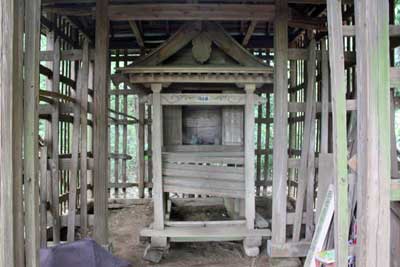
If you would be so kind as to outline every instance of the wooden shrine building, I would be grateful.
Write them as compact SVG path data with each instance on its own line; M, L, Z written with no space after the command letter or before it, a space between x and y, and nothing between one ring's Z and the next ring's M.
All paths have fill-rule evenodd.
M121 199L145 198L153 203L153 222L139 231L148 242L145 259L151 252L161 259L170 242L239 241L248 256L258 256L263 246L271 258L302 258L324 248L336 250L336 266L348 266L348 256L355 256L357 266L400 266L400 190L398 132L400 72L396 49L400 46L400 26L396 25L396 1L392 0L199 0L195 1L179 0L0 0L0 267L39 267L39 249L92 236L102 246L111 250L108 221L110 205ZM185 220L174 217L171 210L180 203L204 203L221 203L228 214L222 219Z
M151 105L153 110L152 125L152 137L154 222L152 228L143 230L142 235L151 236L153 246L167 246L167 239L179 241L203 241L257 239L251 247L259 247L262 237L270 236L270 231L255 229L255 198L254 109L261 99L254 94L257 87L272 83L273 69L268 67L252 55L227 33L216 22L187 22L172 37L158 48L129 66L119 69L114 79L120 81L126 80L131 86L141 85L147 95L142 97L144 102ZM237 203L239 212L240 202L243 202L243 220L211 222L184 222L165 221L164 196L166 192L172 193L195 194L228 198Z

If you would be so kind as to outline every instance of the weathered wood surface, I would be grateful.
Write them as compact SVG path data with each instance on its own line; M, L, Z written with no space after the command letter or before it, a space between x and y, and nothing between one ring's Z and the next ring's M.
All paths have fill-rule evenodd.
M23 39L24 23L24 11L25 5L24 0L14 1L14 13L9 13L10 16L13 16L14 22L14 34L12 44L14 49L13 54L13 65L1 63L3 66L12 70L14 85L12 88L13 92L12 102L13 100L13 127L13 136L12 140L13 144L13 157L12 161L13 167L13 185L14 189L13 194L13 208L14 252L15 266L23 266L25 260L24 233L24 218L23 195L23 159L22 155L23 133L23 85L23 47L24 43ZM7 167L7 163L2 160L1 159L2 164ZM1 133L0 136L9 136L11 135ZM1 110L1 114L11 114L9 113L5 113ZM6 81L2 77L1 81ZM0 260L0 265L2 264L2 260ZM6 243L10 246L12 244Z
M138 103L138 116L139 120L138 129L137 135L138 133L137 156L137 180L139 187L138 186L139 194L139 198L143 198L144 196L144 192L145 170L145 156L144 152L145 140L144 126L145 127L144 123L145 111L145 104Z
M245 151L243 145L168 145L164 146L163 151L168 152L191 152L195 153L200 152L241 152Z
M153 106L152 129L152 155L153 177L153 190L154 212L154 224L153 222L154 229L160 230L164 229L164 201L162 173L162 147L163 143L162 126L163 125L162 118L161 93L162 84L152 84L151 88L153 92Z
M59 186L60 182L59 169L59 123L60 118L59 113L59 105L58 100L52 104L51 123L52 148L51 153L52 163L51 167L52 195L52 206L51 206L53 218L53 240L56 245L60 242L59 207ZM54 74L52 78L52 93L59 93L60 81L60 40L55 38L53 48L53 60L52 65Z
M320 215L318 220L313 238L304 265L306 267L314 267L316 266L315 262L315 258L316 254L322 251L325 241L334 213L334 189L331 184L325 196L322 207Z
M272 226L272 240L271 244L284 244L286 241L286 192L288 165L288 157L287 150L288 146L287 133L288 124L287 120L288 112L288 73L287 69L288 61L288 4L286 0L276 2L275 34L274 39L275 55L274 92L274 142L273 147L275 148L273 152L273 195Z
M254 152L255 148L254 143L254 133L255 117L254 113L255 97L254 92L256 87L255 84L246 84L245 86L246 98L244 112L245 120L244 125L245 123L244 138L245 138L244 145L245 175L245 213L247 229L251 230L254 229L255 217L255 172L254 168L255 164L255 157Z
M27 267L39 267L39 255L40 237L39 228L40 226L38 208L39 210L39 188L38 165L38 114L39 92L39 70L40 32L40 0L25 1L25 53L24 62L25 66L24 73L24 190L25 212L25 240L26 262Z
M17 7L14 1L7 0L0 3L0 52L1 54L0 61L0 143L1 147L0 152L0 159L2 163L0 170L0 223L2 226L0 229L0 266L15 266L16 259L15 255L16 253L14 229L14 208L15 200L14 195L16 191L14 188L14 175L13 152L14 145L13 114L15 102L13 98L20 94L20 88L17 87L18 81L14 79L13 71L17 53L15 54L14 41L18 39L14 37L14 24L17 20L17 15L14 11ZM14 89L18 91L14 95Z
M47 193L46 191L48 175L47 164L48 160L47 159L47 146L44 146L40 148L40 179L39 183L40 187L40 248L46 248L47 246Z
M162 236L164 237L177 238L173 241L177 242L179 237L184 242L183 238L186 238L186 243L191 238L200 238L204 241L220 241L222 237L226 240L243 240L244 237L251 236L257 237L258 236L269 237L271 233L269 229L264 229L262 230L258 229L248 230L245 226L239 225L229 225L229 221L226 225L209 225L205 227L203 225L195 226L175 226L167 227L163 230L154 229L146 228L141 231L141 236Z
M87 158L88 146L87 141L88 133L87 129L88 111L88 96L89 74L89 44L88 40L85 40L83 46L83 52L82 65L80 71L80 75L82 76L81 89L81 131L80 154L80 218L80 232L83 237L87 237L88 215L88 209L87 204L88 196L87 191L88 181L87 177L88 173Z
M304 205L304 201L306 201L307 216L313 216L311 206L311 215L309 212L309 205L313 206L314 198L314 181L315 169L314 165L315 157L315 120L316 116L315 107L315 96L316 92L315 83L315 77L316 67L315 63L316 59L316 43L314 39L309 43L309 57L307 63L307 83L306 98L307 104L305 113L305 117L303 139L303 145L301 153L301 160L299 172L299 183L297 191L295 218L295 221L293 231L293 242L299 242L300 240L301 225ZM313 220L307 217L308 221L306 231L306 239L310 241L310 231L312 234L312 229Z
M83 163L86 168L84 160L80 162L79 153L80 143L83 139L81 133L81 120L82 116L81 113L83 102L84 97L87 106L87 96L85 97L83 96L82 91L86 91L86 96L87 94L88 68L88 61L86 60L79 69L78 76L77 87L75 91L75 101L73 110L74 116L73 124L72 143L72 152L71 159L72 165L71 174L69 182L68 216L67 242L72 242L75 240L76 212L78 200L78 195L77 191L78 187L78 180L82 177L78 174L81 173L82 175L83 170L79 171L79 163ZM86 153L81 153L81 155L87 155L87 151ZM82 89L84 85L86 88ZM87 70L83 70L84 67ZM86 204L86 201L83 202Z
M257 24L257 21L251 21L247 31L244 38L243 37L242 45L246 47L249 42L252 35L253 34Z
M390 228L391 234L391 256L390 254L391 260L390 265L391 267L395 267L400 266L400 239L398 238L400 235L400 203L391 203L391 230Z
M183 115L183 111L181 106L167 106L163 108L163 123L164 121L163 127L164 145L168 146L169 145L182 145L183 137L182 138L183 132L183 118L182 120ZM143 105L145 104L140 104ZM144 121L144 116L143 119Z
M346 99L345 74L344 69L342 17L342 10L341 3L337 1L329 1L327 6L328 12L329 53L329 59L331 74L332 108L333 124L333 136L334 174L335 196L335 238L336 264L339 266L347 265L348 259L348 233L349 229L348 214L348 187L347 164L347 144L346 121Z
M141 5L113 5L109 7L110 20L174 20L239 20L262 20L264 21L273 20L275 7L272 5L260 5L226 4L166 4L162 5L146 4Z
M102 245L108 245L107 205L108 175L108 162L107 121L107 109L108 103L107 99L109 83L108 66L109 21L108 18L108 0L96 0L96 31L95 54L95 75L94 86L95 90L94 99L94 130L93 134L94 140L94 168L93 172L94 186L94 199L96 199L94 207L94 213L96 217L94 228L94 237L97 242Z
M355 1L357 60L357 86L358 94L357 131L358 135L357 160L357 167L358 175L363 178L358 180L357 224L358 226L357 243L362 245L357 247L357 266L389 266L390 262L390 139L390 76L389 72L390 62L389 57L390 53L389 46L389 17L381 14L389 14L389 1Z

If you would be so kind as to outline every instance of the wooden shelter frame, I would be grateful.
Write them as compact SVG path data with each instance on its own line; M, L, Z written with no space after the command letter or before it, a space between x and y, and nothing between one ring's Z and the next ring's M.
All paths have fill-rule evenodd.
M389 90L400 86L400 70L391 64L391 49L399 45L400 30L392 18L393 1L341 1L303 0L265 1L257 5L221 4L220 10L209 4L166 4L161 10L154 10L154 6L131 3L121 7L107 0L85 0L89 7L80 6L80 0L2 0L0 6L0 49L1 53L0 78L0 266L39 266L39 248L61 242L60 228L67 227L67 241L75 240L75 227L80 225L85 237L91 224L94 228L93 238L104 247L109 247L108 226L109 158L127 158L126 152L110 155L108 149L108 95L125 95L142 93L145 89L136 84L151 84L151 108L137 102L138 119L113 122L123 126L139 122L138 133L141 144L138 149L140 172L137 182L131 185L140 187L140 197L144 197L144 188L152 188L155 205L155 221L150 235L157 246L164 246L171 235L164 229L169 222L164 221L163 200L161 179L162 145L160 134L163 101L162 86L171 82L201 82L222 83L227 81L245 86L244 98L246 131L265 125L268 133L265 147L254 143L248 131L245 144L246 166L257 163L257 169L246 167L246 192L252 200L272 188L272 230L260 233L270 237L268 252L273 257L301 257L307 254L321 200L330 183L335 184L335 228L333 234L338 266L345 266L349 255L348 242L349 225L357 203L358 242L356 248L358 266L390 266L390 259L398 258L398 248L391 248L390 238L397 232L390 233L390 216L397 216L400 191L394 121L398 98ZM129 81L133 86L129 89L110 91L110 50L125 45L124 41L110 38L110 21L129 20L140 47L134 51L146 52L146 43L135 20L183 19L182 12L190 19L229 21L234 18L239 21L255 20L248 31L256 31L255 22L263 21L274 22L274 54L265 53L263 61L274 61L274 74L256 73L249 75L252 69L207 71L192 69L190 75L183 75L180 69L142 69L139 75L132 75ZM255 235L253 201L248 201L246 207L246 237ZM270 110L274 102L274 113L254 118L253 107L258 98L253 92L267 96L258 110ZM95 18L95 37L74 16L91 16ZM261 179L261 157L273 159L273 169L264 171L264 180ZM296 14L297 4L313 5L307 14ZM47 51L40 51L40 31L47 35ZM46 136L38 138L39 121L46 121ZM151 154L153 159L145 173L144 156ZM93 195L95 212L90 213L88 200ZM40 75L47 77L46 88L40 88ZM243 40L252 49L256 45L248 37ZM123 55L118 60L131 61L135 56ZM47 228L52 229L52 241L48 243ZM120 186L116 180L115 187L128 188L125 179ZM225 238L211 232L202 236ZM319 15L326 10L327 21ZM274 86L255 86L273 82ZM294 205L294 210L287 211L288 205ZM288 27L298 28L289 34ZM230 221L234 226L243 222ZM270 136L274 133L273 146ZM210 12L206 18L202 12ZM263 43L271 45L271 39ZM148 150L144 148L146 137Z

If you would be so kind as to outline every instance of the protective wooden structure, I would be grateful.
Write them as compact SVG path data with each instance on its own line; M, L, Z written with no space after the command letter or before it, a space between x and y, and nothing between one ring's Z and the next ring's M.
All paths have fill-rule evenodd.
M248 255L255 255L261 239L268 239L268 254L273 257L304 257L307 253L324 197L330 184L335 187L335 217L328 244L336 247L338 266L347 265L349 231L357 224L357 266L390 266L395 266L399 248L393 235L398 229L398 209L396 201L400 201L400 188L395 127L395 114L398 104L396 90L400 85L400 71L394 66L393 49L399 45L400 29L394 23L394 1L335 1L313 0L256 1L241 4L230 0L196 2L168 1L146 4L133 0L121 1L93 0L2 0L0 6L0 100L0 266L39 266L38 248L87 236L91 226L97 243L109 246L107 222L110 187L125 194L129 188L137 188L137 197L153 197L155 222L141 233L152 238L152 247L166 247L168 241L243 240ZM238 218L224 222L201 222L201 228L196 223L174 222L167 219L168 199L166 193L222 197ZM257 227L256 199L272 198L270 226L261 230ZM206 114L213 118L211 129L221 135L193 135L202 131L190 124ZM136 157L137 180L130 179L128 173L132 157ZM126 151L131 137L138 141L137 152ZM46 48L40 45L41 34L46 40ZM129 130L133 124L137 131L130 137ZM109 140L110 131L114 131L114 140ZM230 230L221 233L222 226ZM392 222L392 237L389 230Z

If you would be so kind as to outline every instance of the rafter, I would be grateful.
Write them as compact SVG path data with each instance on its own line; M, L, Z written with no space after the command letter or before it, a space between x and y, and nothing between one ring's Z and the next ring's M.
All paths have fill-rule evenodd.
M242 42L243 47L244 46L247 46L252 35L253 34L257 24L257 21L251 21L251 22L244 38Z
M139 46L139 47L144 48L145 48L144 40L141 32L136 22L132 20L131 20L129 21L128 21L134 35Z

